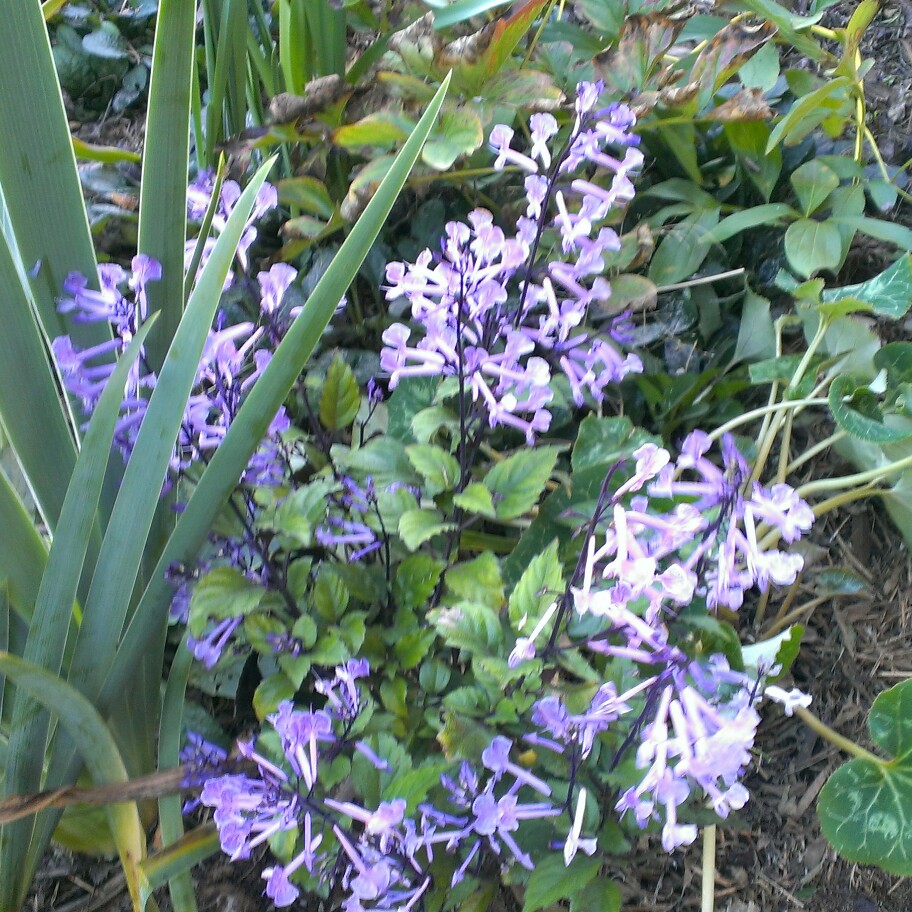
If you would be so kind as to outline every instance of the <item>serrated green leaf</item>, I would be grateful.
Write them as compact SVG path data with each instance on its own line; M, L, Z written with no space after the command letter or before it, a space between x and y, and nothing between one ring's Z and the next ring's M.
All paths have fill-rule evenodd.
M912 681L905 681L876 697L869 714L868 725L872 741L891 756L891 760L875 761L862 758L854 759L837 769L821 790L817 808L823 833L842 856L851 861L876 865L889 872L903 876L912 875Z
M510 620L514 630L519 634L528 635L545 610L550 606L564 589L562 566L558 556L558 542L556 538L549 546L532 560L509 597L508 611Z
M419 508L408 511L402 515L399 523L398 532L405 545L410 551L414 551L431 538L439 534L455 529L454 523L443 521L441 515L435 510Z
M472 602L477 602L495 610L499 610L504 600L504 589L499 562L492 552L487 551L472 560L456 564L447 571L445 579L448 590L457 596Z
M580 854L575 857L569 866L565 865L562 854L557 853L547 856L538 862L527 883L523 908L523 912L534 912L552 905L563 899L569 898L586 887L599 871L602 862L600 858L590 858Z
M474 653L487 654L494 653L503 641L503 631L500 620L496 612L485 604L463 602L454 607L436 609L429 614L429 619L443 640L450 646L457 649L466 649Z
M472 482L461 492L453 497L453 501L455 505L467 512L494 519L496 515L491 493L481 482Z
M587 884L588 885L570 895L570 912L621 912L621 891L615 882L603 876ZM773 45L765 45L769 47Z
M405 608L415 609L421 607L430 597L436 589L445 565L442 561L423 554L412 554L405 558L398 566L393 586L393 593L396 604Z
M459 481L460 473L459 463L452 455L440 447L432 444L417 444L406 447L406 453L410 462L417 472L425 479L427 494L433 496L441 492L452 490Z
M292 699L296 690L294 685L282 672L276 672L260 682L255 691L253 699L253 707L258 719L262 721L268 715L275 712L282 701Z
M465 106L461 106L443 111L422 152L422 159L426 164L439 171L448 170L460 156L469 154L479 148L483 140L482 124L478 113Z
M493 466L484 478L484 484L492 493L497 519L512 519L527 513L537 502L556 464L560 448L553 445L519 451Z
M581 423L571 458L571 464L574 473L601 466L608 467L633 451L640 443L633 440L634 428L629 419L621 417L604 418L588 414Z
M265 588L244 576L240 571L232 567L216 567L198 581L191 597L189 613L189 625L195 636L199 636L210 619L219 620L226 618L245 616L257 609L268 592Z
M332 455L337 464L346 469L361 482L369 476L373 479L375 486L379 489L383 489L395 483L407 483L418 480L406 455L404 446L399 441L387 436L371 440L364 446L346 453L343 447L332 447Z
M319 417L323 426L330 430L338 430L348 427L354 420L360 407L361 397L357 381L349 365L340 357L336 356L331 363L325 379L319 405Z

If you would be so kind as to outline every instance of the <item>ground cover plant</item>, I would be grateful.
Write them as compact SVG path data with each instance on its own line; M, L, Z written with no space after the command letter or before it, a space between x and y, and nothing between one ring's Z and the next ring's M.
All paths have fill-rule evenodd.
M176 0L158 6L136 256L97 266L39 4L15 11L5 67L37 74L0 103L8 127L34 108L47 111L4 141L0 177L8 214L2 251L13 316L0 416L28 488L3 478L5 600L0 618L5 803L0 834L0 909L18 909L51 836L83 850L118 850L135 909L150 908L166 882L176 909L196 908L189 867L216 851L260 866L265 895L279 908L320 901L348 909L622 907L613 873L645 830L669 853L703 838L702 908L712 909L715 827L743 813L761 713L772 702L854 757L820 791L822 830L844 856L902 874L910 870L907 684L879 696L870 709L871 752L827 727L786 679L810 611L853 581L821 573L815 603L794 605L820 517L877 496L909 540L910 342L881 343L869 321L896 322L908 312L912 260L904 253L880 274L849 286L834 278L859 231L907 247L907 229L866 213L900 194L884 161L869 179L863 150L880 153L866 125L859 41L875 10L864 2L840 32L764 3L760 25L745 31L742 8L731 18L583 4L569 22L550 4L532 2L476 31L441 36L428 16L377 36L360 70L339 55L348 19L381 26L373 10L280 2L275 9L203 4L205 94L193 67L194 5ZM307 80L345 75L396 87L401 107L351 114L356 90ZM410 197L421 216L407 233L383 225L405 183L439 185L452 210ZM258 267L257 226L285 200L297 238ZM305 115L263 126L263 104L281 88L304 93ZM201 694L234 703L246 733L235 743L201 706ZM831 69L818 82L779 72L784 43ZM774 275L761 276L743 256L780 225ZM243 164L275 145L289 178L268 184L269 160L245 178ZM832 448L857 469L794 481ZM18 174L23 148L57 148L56 164ZM60 813L65 805L102 799L107 810L96 818ZM51 234L34 200L67 200ZM148 830L155 818L164 848L146 859ZM185 835L179 790L190 791L193 828ZM115 791L73 787L84 764L90 780ZM230 175L215 159L219 147L235 150ZM454 8L450 23L485 10Z

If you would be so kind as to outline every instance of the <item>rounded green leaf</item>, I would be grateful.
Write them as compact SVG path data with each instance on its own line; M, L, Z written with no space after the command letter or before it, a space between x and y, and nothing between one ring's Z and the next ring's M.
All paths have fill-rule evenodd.
M792 173L790 180L806 216L809 216L818 209L832 192L839 187L840 181L836 173L826 165L816 159L812 159L801 166Z
M870 709L868 724L872 741L895 759L880 762L864 759L855 759L841 766L830 778L820 793L818 808L823 833L840 854L850 861L875 865L889 872L903 876L912 875L912 681L906 681L879 695Z
M841 251L841 237L837 226L829 221L819 222L805 217L791 224L785 233L785 253L791 267L802 276L808 277L823 269L835 270L839 267Z

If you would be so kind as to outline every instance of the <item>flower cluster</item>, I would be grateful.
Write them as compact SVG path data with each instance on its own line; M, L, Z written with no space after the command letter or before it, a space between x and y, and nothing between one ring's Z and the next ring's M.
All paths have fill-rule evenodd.
M259 319L228 326L221 315L208 337L200 361L194 390L187 403L170 468L177 475L194 463L206 460L224 437L241 404L245 394L271 360L269 347L279 343L296 311L282 312L282 297L296 277L296 270L285 264L277 264L259 275ZM81 400L84 413L90 416L117 360L148 315L147 285L161 278L161 265L149 256L136 255L130 272L115 264L101 264L98 268L99 291L89 288L87 278L78 273L69 274L57 309L77 322L109 322L114 338L89 349L78 350L67 335L53 339L52 347L67 390ZM114 441L128 460L157 378L142 353L127 381ZM250 483L276 484L285 476L285 461L280 436L291 424L281 408L271 423L265 440L253 457L242 479ZM257 232L252 222L276 203L275 189L265 184L245 230L239 253L240 262L246 266L246 253ZM222 189L215 227L223 225L240 192L235 182L226 182ZM199 215L210 177L202 176L190 187L190 215Z
M591 304L608 300L611 288L603 277L606 251L619 249L618 235L603 223L614 207L633 198L630 174L642 161L631 112L623 104L596 111L600 86L582 83L576 101L576 118L569 141L561 152L553 156L548 144L559 132L555 117L540 112L531 118L532 148L528 156L510 148L513 130L500 124L491 131L490 144L497 153L496 168L514 164L527 172L525 183L527 208L509 237L486 209L475 209L465 223L449 222L439 255L426 250L412 263L392 262L387 269L387 299L408 298L420 338L405 324L395 323L384 333L381 365L389 374L389 386L394 388L403 377L427 375L457 376L461 393L470 394L478 415L487 415L488 425L515 428L531 441L551 426L552 374L563 372L575 404L582 405L587 394L600 404L607 386L643 368L635 354L621 355L616 344L623 339L626 321L620 318L605 336L583 329ZM585 163L613 174L608 188L580 177L557 189ZM546 239L562 248L543 268L536 264ZM605 152L607 145L625 148L622 160ZM549 216L552 201L557 214Z
M789 713L795 705L806 705L806 696L771 686L764 690L762 678L770 669L759 669L757 679L731 668L724 656L714 655L701 665L672 642L668 622L697 596L712 606L739 607L748 588L791 583L802 566L802 557L763 547L757 529L760 522L790 543L813 525L813 512L787 484L777 484L770 491L753 482L747 496L749 473L746 461L729 436L722 440L722 469L706 458L712 442L706 434L696 431L686 439L676 465L667 451L649 443L636 450L633 474L614 491L601 547L591 535L583 562L581 584L567 592L578 618L599 618L607 625L582 643L590 651L631 662L641 670L642 680L620 695L612 682L600 688L586 713L571 715L557 695L537 702L532 719L545 734L529 736L529 741L560 753L570 752L574 770L588 757L596 736L615 721L641 707L632 733L639 736L635 765L646 772L639 784L626 790L615 807L623 813L633 810L639 827L662 819L662 845L669 851L696 838L696 826L678 822L678 808L700 790L721 818L744 805L749 795L739 780L749 761L759 717L755 705L758 693L783 703ZM547 609L529 637L520 637L509 660L513 668L537 655L536 641L558 612L559 602ZM669 509L654 507L671 499L676 504ZM631 494L629 508L620 501Z
M295 902L301 890L290 878L299 871L317 883L339 882L348 895L341 907L347 911L412 909L432 882L427 871L437 847L464 855L451 880L455 886L487 850L505 866L511 859L531 870L533 862L514 836L522 820L556 816L563 811L547 802L521 802L517 794L525 785L543 797L551 795L548 785L510 759L511 741L497 736L481 756L487 774L483 778L467 763L463 763L456 778L440 777L447 801L444 811L430 804L422 804L418 821L406 816L407 803L401 797L383 801L373 810L326 795L321 786L321 771L348 746L361 753L379 770L389 767L364 741L353 741L348 735L365 705L358 681L370 672L366 660L353 660L338 668L333 679L316 683L327 702L323 710L297 710L286 700L267 719L279 740L280 760L269 759L266 750L250 742L239 742L239 754L256 766L255 774L230 773L209 779L202 788L201 803L213 808L222 850L233 859L249 857L253 849L277 833L295 831L299 837L295 855L286 863L265 868L266 893L278 907Z

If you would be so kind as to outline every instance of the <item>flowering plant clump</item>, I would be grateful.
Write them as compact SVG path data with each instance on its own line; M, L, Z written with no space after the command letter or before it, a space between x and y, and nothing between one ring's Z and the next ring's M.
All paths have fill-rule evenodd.
M408 301L411 319L385 329L379 374L368 376L342 353L332 353L303 377L243 475L202 559L194 567L171 566L173 622L187 625L199 690L238 696L242 679L262 729L228 758L196 738L183 757L231 859L249 858L266 845L274 857L263 872L266 894L278 907L295 905L303 890L331 898L349 912L457 904L485 883L516 883L578 897L604 862L603 834L656 827L668 852L695 840L695 810L726 818L749 800L744 782L764 696L793 708L807 699L772 683L784 670L779 641L745 650L722 613L738 610L750 593L794 582L802 557L777 546L798 540L814 521L809 507L788 484L760 485L735 437L696 430L674 452L624 418L607 415L623 384L642 370L627 312L596 328L598 312L612 297L605 264L622 243L612 226L643 160L630 111L622 105L600 106L601 85L585 83L566 123L547 113L531 117L529 154L514 148L514 131L500 124L489 134L496 167L522 171L526 206L514 226L480 208L446 225L439 249L387 266L385 296ZM256 318L231 325L220 316L204 350L171 464L173 481L190 486L221 441L294 315L283 300L297 273L281 263L260 274ZM105 271L100 295L72 276L62 306L111 323L118 352L145 317L145 284L158 278L154 262L137 261L132 273ZM109 351L77 352L67 340L56 341L68 358L67 387L90 413L105 378ZM142 360L125 393L118 442L125 456L156 378ZM191 210L198 216L208 207L214 184L205 175L191 187ZM224 219L237 195L223 187L215 211Z

